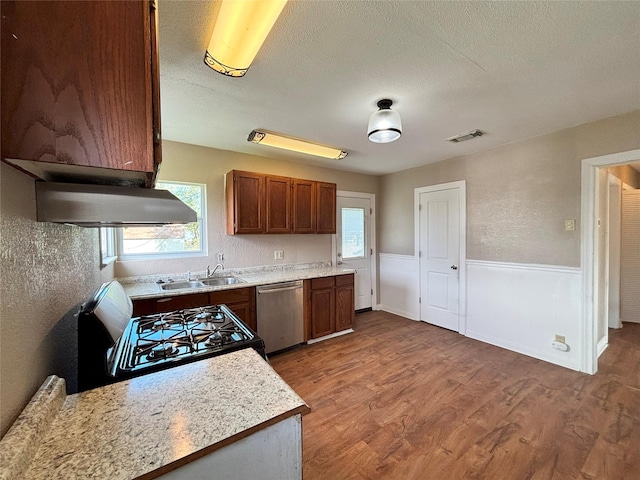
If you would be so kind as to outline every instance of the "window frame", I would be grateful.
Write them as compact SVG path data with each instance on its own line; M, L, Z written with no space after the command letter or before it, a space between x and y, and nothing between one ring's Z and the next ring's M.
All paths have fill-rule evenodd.
M158 181L157 184L187 185L200 187L201 192L201 216L197 217L198 228L200 237L200 250L196 251L172 252L140 253L132 254L124 253L123 227L116 228L116 252L118 261L139 260L169 259L207 256L207 235L206 184L193 182L171 181L166 181Z
M99 230L99 242L100 264L101 270L117 260L117 244L115 228L113 227L101 227Z

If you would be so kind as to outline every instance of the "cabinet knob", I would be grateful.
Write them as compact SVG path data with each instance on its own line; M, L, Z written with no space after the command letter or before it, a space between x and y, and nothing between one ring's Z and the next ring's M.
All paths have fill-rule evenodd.
M453 270L457 270L458 268L458 266L454 264L453 266L452 264L450 268Z

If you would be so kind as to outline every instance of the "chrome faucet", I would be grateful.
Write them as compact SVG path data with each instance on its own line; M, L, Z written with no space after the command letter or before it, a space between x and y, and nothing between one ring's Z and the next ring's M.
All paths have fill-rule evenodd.
M224 267L223 265L219 263L214 267L213 271L210 270L210 266L208 265L207 264L206 274L206 278L211 277L214 275L218 268L224 269Z

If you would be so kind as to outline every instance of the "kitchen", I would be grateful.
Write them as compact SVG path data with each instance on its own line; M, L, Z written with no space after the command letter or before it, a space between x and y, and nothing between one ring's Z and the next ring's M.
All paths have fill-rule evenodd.
M160 179L206 183L208 200L208 237L211 260L192 259L149 265L142 262L115 264L100 270L96 231L73 227L35 222L33 180L2 164L2 420L4 433L48 374L58 371L63 361L65 340L70 334L59 321L71 306L83 302L95 287L111 278L145 274L203 271L207 263L216 264L216 251L224 252L226 267L238 267L273 264L273 250L284 250L284 263L304 263L331 259L330 235L306 236L225 236L223 228L224 216L223 175L234 169L338 183L338 190L377 194L379 210L377 237L381 252L407 257L413 255L412 192L414 187L466 178L478 205L493 206L506 212L493 226L489 220L492 212L485 210L470 211L470 227L479 235L470 238L469 258L529 263L549 263L536 256L541 249L556 256L551 263L573 267L580 266L578 235L560 237L558 242L540 241L522 254L510 245L505 246L495 240L515 228L508 215L520 211L553 210L554 219L537 218L539 223L528 225L521 235L537 239L536 230L548 231L552 221L580 217L580 161L585 158L639 148L637 101L624 97L619 105L606 113L572 125L589 124L546 136L467 156L450 153L448 162L395 173L370 175L271 158L194 145L184 141L164 141ZM397 268L385 268L389 261L406 262L405 258L386 257L380 261L380 298L375 302L391 304L384 289L395 287L388 279L399 277L396 286L407 280ZM367 118L376 106L373 98L370 105L362 105L354 129L364 130ZM534 188L541 185L555 198L556 206L543 207ZM163 128L180 120L180 114L163 114ZM501 181L513 186L505 193L490 176L501 172ZM557 178L550 178L542 172L557 171ZM491 198L491 191L501 191L502 198ZM438 141L447 136L458 132L450 131L437 137ZM527 134L509 141L529 138ZM515 168L509 161L519 159ZM520 205L531 201L530 208ZM162 23L162 5L160 1L160 19ZM403 115L405 129L409 125ZM399 311L404 305L394 306Z

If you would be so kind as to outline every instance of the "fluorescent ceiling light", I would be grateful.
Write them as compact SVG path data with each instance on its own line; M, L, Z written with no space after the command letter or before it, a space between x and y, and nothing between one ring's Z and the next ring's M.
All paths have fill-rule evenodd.
M337 148L318 144L304 140L291 137L265 130L253 130L249 135L247 140L254 143L288 150L326 158L339 160L347 157L347 152Z
M240 77L244 76L288 0L223 0L218 14L209 45L206 51L204 60L206 64L214 70L227 76Z

